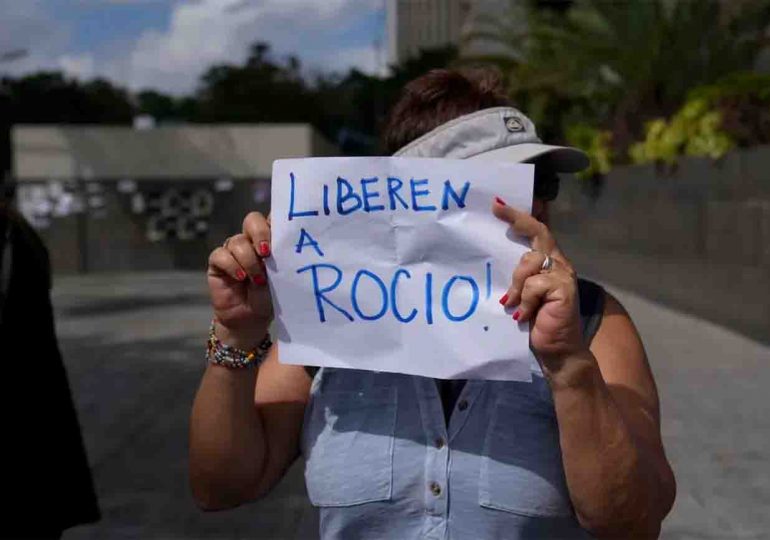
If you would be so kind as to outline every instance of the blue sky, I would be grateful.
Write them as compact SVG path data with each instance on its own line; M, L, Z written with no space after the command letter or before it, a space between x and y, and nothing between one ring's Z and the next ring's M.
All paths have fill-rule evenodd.
M29 52L27 57L10 63L0 64L0 72L18 74L43 69L61 69L73 76L86 79L101 75L133 89L153 88L178 94L192 91L203 69L214 63L243 61L249 44L259 40L272 43L276 56L297 55L309 73L317 71L344 71L354 66L369 72L382 71L385 54L378 56L373 45L376 39L386 40L384 0L0 0L0 52L25 47Z

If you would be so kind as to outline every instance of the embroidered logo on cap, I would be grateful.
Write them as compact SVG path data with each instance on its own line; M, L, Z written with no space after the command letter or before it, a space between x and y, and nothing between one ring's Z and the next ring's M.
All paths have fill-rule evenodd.
M525 126L519 118L514 116L506 117L505 116L504 121L506 128L509 132L516 133L520 132L525 131Z

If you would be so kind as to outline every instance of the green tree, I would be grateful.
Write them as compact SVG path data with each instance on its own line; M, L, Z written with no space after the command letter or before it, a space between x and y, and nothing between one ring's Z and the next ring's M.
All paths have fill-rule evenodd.
M397 66L391 66L390 73L384 77L368 75L354 69L342 76L332 74L319 77L313 86L318 98L317 104L322 113L318 121L318 127L341 147L343 152L353 154L371 154L380 152L377 137L386 114L398 98L406 83L432 69L446 67L456 62L458 57L457 47L447 46L422 51L416 56Z
M150 115L160 123L167 122L175 122L188 121L196 117L197 111L197 102L194 97L189 96L177 97L169 95L153 90L145 90L138 93L135 97L137 113Z
M16 79L6 78L0 82L7 109L3 116L14 123L130 123L135 112L129 96L125 90L104 79L97 79L87 82L82 82L69 78L58 72L41 72Z
M219 65L209 68L201 78L201 85L196 95L197 107L193 119L206 122L316 122L318 115L315 97L301 74L301 66L297 57L290 57L284 63L273 58L268 44L259 42L252 46L248 57L243 65Z
M24 123L75 123L79 124L88 123L128 124L132 121L135 111L128 92L106 80L100 79L84 82L69 78L58 72L41 72L17 78L7 77L0 79L0 178L10 167L10 129L13 124Z
M488 59L499 64L507 73L511 91L546 128L546 136L561 137L567 124L584 122L609 128L615 153L623 156L631 142L643 136L645 123L652 118L669 115L680 106L691 88L714 81L734 71L752 69L761 50L768 42L765 34L770 22L770 0L746 0L728 3L717 0L638 0L619 2L596 0L576 0L564 14L548 10L528 9L523 15L520 3L513 1L507 16L486 19L483 29L469 38L491 40L501 51Z

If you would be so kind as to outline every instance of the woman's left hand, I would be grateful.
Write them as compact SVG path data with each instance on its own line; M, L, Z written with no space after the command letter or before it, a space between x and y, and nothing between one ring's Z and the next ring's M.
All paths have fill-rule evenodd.
M587 349L582 337L579 314L579 301L576 274L570 262L559 249L553 236L547 226L529 214L507 205L500 199L496 199L491 208L495 216L510 225L514 233L530 239L532 251L525 253L513 273L512 283L506 294L499 301L505 308L518 306L512 317L519 322L530 321L530 334L531 348L546 369L558 370L563 359ZM547 255L553 260L551 270L542 270Z

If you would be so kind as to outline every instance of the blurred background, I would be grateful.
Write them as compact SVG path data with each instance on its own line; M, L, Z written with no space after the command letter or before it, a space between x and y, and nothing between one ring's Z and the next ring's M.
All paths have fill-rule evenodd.
M379 154L377 131L404 83L432 68L489 65L500 69L513 101L535 121L542 140L582 147L592 157L589 171L565 180L552 212L553 229L581 273L606 285L624 302L641 331L661 392L664 440L679 483L676 507L664 524L663 539L761 539L770 535L767 391L770 377L770 0L176 0L0 0L0 173L4 194L37 231L49 250L57 331L102 513L100 522L67 530L63 538L312 538L316 517L305 496L300 462L267 499L234 511L204 515L193 506L186 480L186 432L190 404L203 368L204 342L209 321L204 272L208 252L236 231L248 210L269 210L271 161L281 157Z

